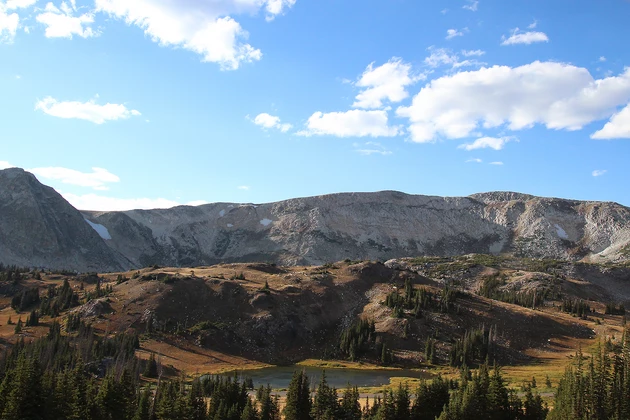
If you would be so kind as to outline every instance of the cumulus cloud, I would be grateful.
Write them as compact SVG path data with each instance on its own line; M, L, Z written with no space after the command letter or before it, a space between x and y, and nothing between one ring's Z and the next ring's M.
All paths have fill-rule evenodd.
M328 113L316 112L308 119L305 130L296 133L301 136L326 135L341 137L390 137L398 135L401 131L399 127L392 127L388 125L388 116L386 110L351 110L344 112L334 112Z
M19 17L17 13L9 13L5 5L0 2L0 43L5 43L3 42L11 43L14 39L16 33L19 26Z
M613 115L608 123L600 130L591 135L591 139L611 139L630 138L630 104L621 111Z
M457 147L468 151L486 148L490 148L496 150L501 150L504 148L505 144L511 141L517 140L513 137L501 137L497 138L489 137L482 137L475 140L474 142L461 145Z
M104 105L98 105L94 99L87 102L69 101L59 101L51 97L47 97L42 100L37 102L35 109L40 110L49 115L56 117L67 119L77 119L86 120L98 124L102 124L108 121L113 121L121 119L127 119L133 116L141 116L140 112L136 110L131 110L122 104L114 104L108 103Z
M464 9L475 12L478 10L479 1L477 0L467 0L468 4L464 5L463 8Z
M64 1L59 8L52 3L47 3L44 12L37 15L36 20L46 26L45 35L48 38L65 38L72 39L74 35L84 38L92 37L99 34L89 26L94 23L94 15L90 13L74 16L76 9L76 4L72 3L69 5Z
M5 4L6 9L9 10L13 10L21 8L27 8L33 6L39 0L7 0Z
M447 32L445 39L448 40L455 38L455 37L464 36L464 33L468 31L468 28L464 28L464 29L460 31L456 29L448 29Z
M281 123L281 119L277 116L273 116L267 113L261 113L255 117L252 121L257 125L265 129L277 129L284 133L288 131L292 128L292 125L288 123Z
M412 140L418 142L430 142L442 137L458 139L469 137L480 127L487 129L504 126L513 131L529 128L537 124L543 124L549 129L579 130L585 125L611 116L619 106L627 103L630 99L630 68L620 75L595 80L587 69L563 63L537 61L520 67L497 66L445 76L432 80L414 97L411 105L397 108L397 115L408 118L410 122L409 130Z
M92 168L92 172L84 172L62 167L43 167L39 168L28 169L28 171L43 179L59 181L65 184L92 188L96 190L107 190L110 188L107 184L120 182L120 178L110 172L106 169L95 167Z
M549 40L548 36L544 32L535 31L521 32L518 27L512 31L512 35L506 38L505 35L502 39L501 45L505 46L521 44L529 45L533 43L544 42L548 42Z
M266 13L267 20L271 20L295 4L295 0L217 0L209 1L187 0L178 1L166 0L95 0L97 11L103 12L142 28L151 39L163 46L180 47L201 55L205 62L218 63L222 69L229 70L237 69L243 63L261 60L262 52L247 43L248 34L230 14L254 14L263 8Z
M1 170L14 167L15 166L11 164L7 161L0 161L0 170Z
M592 172L592 176L595 177L603 176L606 172L607 174L607 170L595 170Z
M412 85L426 76L420 75L413 75L411 65L403 62L400 58L394 57L384 64L375 68L373 62L369 65L356 83L356 87L365 88L356 97L353 107L367 109L382 108L384 99L392 103L400 102L409 96L406 87Z

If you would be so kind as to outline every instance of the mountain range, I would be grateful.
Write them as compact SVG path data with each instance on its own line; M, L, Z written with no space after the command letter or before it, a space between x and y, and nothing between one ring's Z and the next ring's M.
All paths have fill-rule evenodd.
M343 260L380 260L421 255L450 256L474 253L497 254L576 261L612 262L630 259L630 209L617 203L546 198L511 192L495 192L475 194L467 197L444 197L412 195L394 191L367 193L344 193L294 199L264 204L215 203L198 206L182 206L166 209L96 212L75 210L56 190L42 184L31 174L19 168L0 170L0 264L83 271L113 272L152 265L190 267L210 265L222 262L269 262L284 265L308 265Z

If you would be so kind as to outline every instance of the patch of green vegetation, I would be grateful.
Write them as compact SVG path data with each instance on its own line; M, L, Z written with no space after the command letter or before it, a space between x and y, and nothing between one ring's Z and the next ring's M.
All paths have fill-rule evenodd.
M208 321L202 321L189 328L188 331L191 334L195 334L212 329L216 329L221 330L228 328L228 325L224 323L219 323Z
M504 264L507 258L502 256L487 254L475 254L465 259L471 264L485 266L487 267L498 268Z

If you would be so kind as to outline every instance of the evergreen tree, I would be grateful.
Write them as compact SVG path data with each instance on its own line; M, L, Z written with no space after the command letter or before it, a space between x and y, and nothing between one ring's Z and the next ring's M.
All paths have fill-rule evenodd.
M304 371L296 371L293 376L288 389L286 399L286 404L283 413L286 420L310 420L311 402L308 377Z
M311 418L315 420L334 420L338 409L338 398L336 389L329 386L326 380L326 376L325 371L322 371L322 376L314 397L311 412Z

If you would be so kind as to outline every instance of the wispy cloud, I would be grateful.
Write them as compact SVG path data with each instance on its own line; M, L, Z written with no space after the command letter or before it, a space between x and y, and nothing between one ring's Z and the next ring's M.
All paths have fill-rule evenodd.
M479 1L477 0L467 0L468 2L468 4L464 5L463 8L464 9L475 12L478 10Z
M458 148L467 150L468 151L480 149L489 148L496 150L501 150L504 148L505 144L511 141L519 141L514 137L509 136L505 137L501 137L497 138L489 137L482 137L477 139L473 142L460 145Z
M466 159L466 163L482 163L483 161L482 159L478 158L472 158L467 160Z
M517 44L529 45L534 43L545 42L549 42L549 38L545 33L536 31L522 32L516 27L512 32L511 36L507 37L503 36L501 46L519 45Z
M237 189L245 191L248 191L252 188L250 186L242 185L240 186L238 186Z
M378 154L384 156L392 155L394 153L383 146L383 145L377 142L367 142L363 144L354 143L353 145L355 148L355 152L361 155L367 156L374 155Z
M462 31L455 29L448 29L447 32L445 39L448 40L452 39L456 37L464 36L465 33L469 31L467 27L460 30Z
M108 103L104 105L97 104L95 98L87 102L69 101L59 101L51 97L47 97L36 103L35 109L40 110L49 115L60 118L69 119L79 119L89 121L98 124L102 124L108 121L113 121L123 119L127 119L133 116L141 116L140 112L132 109L128 109L125 105Z
M539 21L535 20L530 24L528 25L528 29L535 29L537 26L538 22Z
M602 176L607 173L607 170L595 170L592 172L592 176L594 177L598 177Z
M505 164L501 161L494 161L489 163L491 165L502 166Z
M65 184L92 188L96 190L107 190L110 188L107 184L120 182L120 178L110 172L106 169L96 167L92 168L92 172L84 172L62 167L40 167L27 170L41 178L58 181Z
M484 55L485 53L485 51L478 49L476 50L462 50L461 52L463 56L468 57L472 57L474 56L479 57Z

